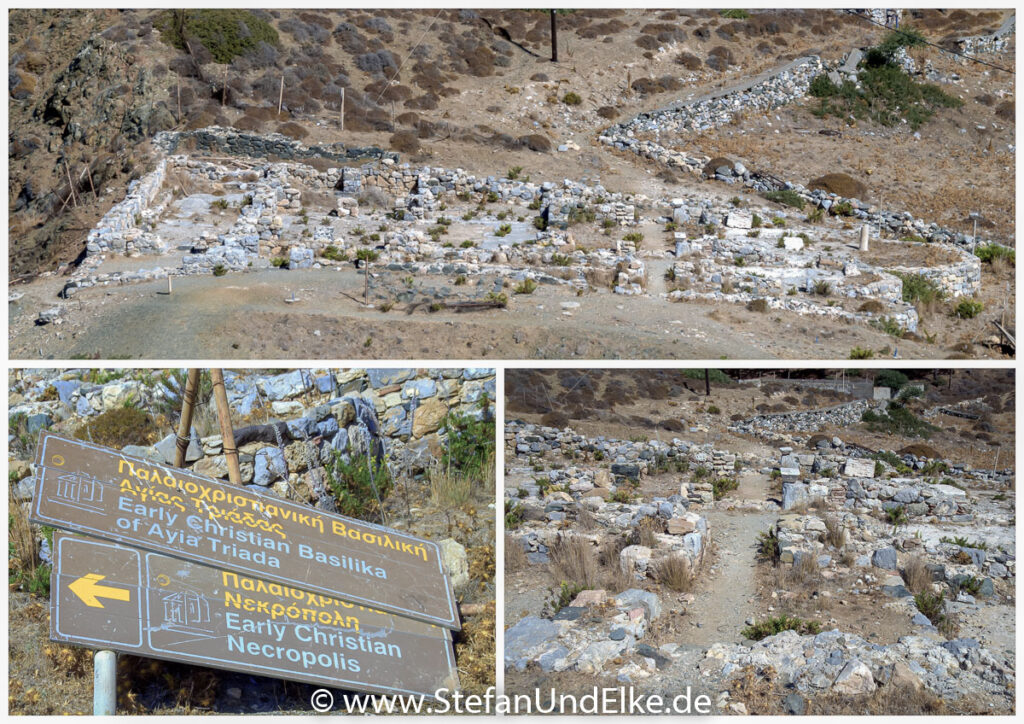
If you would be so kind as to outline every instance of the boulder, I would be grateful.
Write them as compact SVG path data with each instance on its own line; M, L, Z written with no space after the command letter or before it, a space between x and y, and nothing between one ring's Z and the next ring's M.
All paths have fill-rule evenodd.
M854 659L847 663L835 680L832 689L838 693L852 696L871 693L877 688L870 668L861 661Z
M875 550L872 555L872 564L877 567L886 570L897 570L898 565L897 556L897 551L892 547L887 547L881 549Z
M457 589L470 581L466 548L453 539L449 538L441 541L439 545L442 563L451 580L452 586Z

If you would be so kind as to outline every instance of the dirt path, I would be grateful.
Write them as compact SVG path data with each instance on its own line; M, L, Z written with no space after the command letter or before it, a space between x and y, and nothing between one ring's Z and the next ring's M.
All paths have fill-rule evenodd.
M696 599L687 610L687 616L694 624L687 636L686 644L706 647L718 642L740 642L744 640L741 631L746 625L746 620L757 615L755 600L757 593L755 572L756 564L756 544L758 535L775 522L778 513L751 511L726 511L711 509L706 514L716 549L716 558L706 579L706 588L696 594ZM740 486L732 498L763 501L768 498L769 479L760 473L747 473L740 476Z

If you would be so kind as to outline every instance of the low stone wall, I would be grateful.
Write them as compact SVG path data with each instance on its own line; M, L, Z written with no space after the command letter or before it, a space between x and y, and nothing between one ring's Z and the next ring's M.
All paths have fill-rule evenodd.
M245 133L232 128L213 126L189 131L164 131L154 137L154 144L168 154L174 154L183 140L191 140L201 150L249 158L276 158L284 160L297 161L317 158L344 163L370 159L397 159L399 154L374 147L347 147L341 143L335 143L328 146L306 146L298 141L278 133L264 134Z

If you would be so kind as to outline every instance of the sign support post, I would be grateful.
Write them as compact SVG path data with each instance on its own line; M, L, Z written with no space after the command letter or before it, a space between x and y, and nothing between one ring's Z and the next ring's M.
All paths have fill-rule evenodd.
M110 650L96 650L94 657L94 700L93 715L98 716L111 716L115 714L117 698L116 674L117 662L117 653Z

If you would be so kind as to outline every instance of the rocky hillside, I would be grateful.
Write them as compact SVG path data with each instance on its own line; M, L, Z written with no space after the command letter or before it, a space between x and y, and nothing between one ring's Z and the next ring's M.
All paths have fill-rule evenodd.
M755 11L742 17L709 10L649 11L596 9L568 12L559 16L559 64L550 63L550 25L546 13L520 10L329 10L305 11L15 10L9 17L10 200L13 277L28 276L78 259L86 232L124 192L127 182L149 169L148 141L160 130L225 126L262 133L273 131L318 143L343 138L349 144L386 146L414 158L454 159L477 173L494 173L512 165L532 165L556 178L602 174L628 186L644 182L630 163L589 149L595 132L611 123L741 80L807 54L837 61L850 47L870 45L882 31L849 16L818 10ZM944 64L936 72L959 89L967 105L925 143L944 159L951 154L961 161L987 143L990 158L980 160L1007 168L1000 149L1013 122L1013 99L1001 77L985 76L970 66L950 73ZM999 28L1002 12L930 11L912 11L908 20L944 44ZM773 158L804 131L810 115L796 108L777 143L767 150L775 174L801 168L801 160ZM746 139L733 138L731 130L708 139L723 153L746 154ZM922 194L915 178L893 180L905 195ZM890 171L881 158L874 162L876 175ZM344 88L344 133L338 130Z

